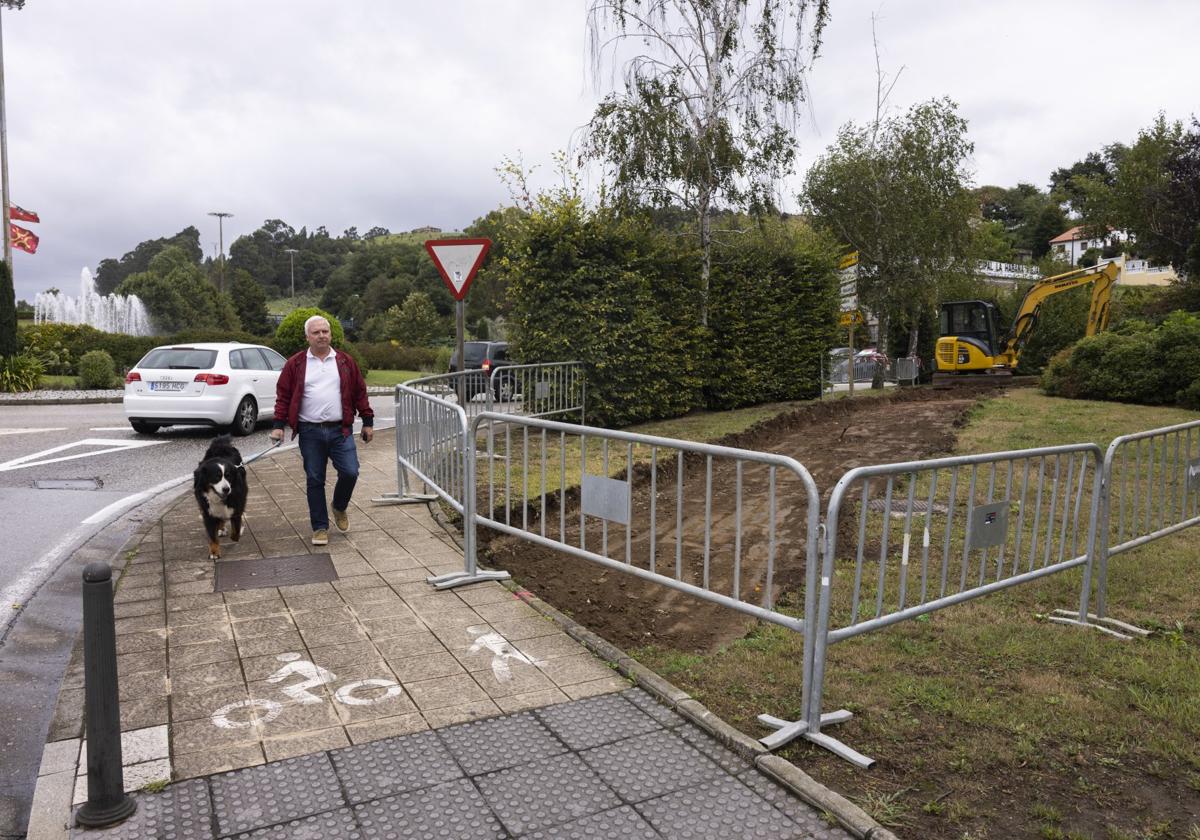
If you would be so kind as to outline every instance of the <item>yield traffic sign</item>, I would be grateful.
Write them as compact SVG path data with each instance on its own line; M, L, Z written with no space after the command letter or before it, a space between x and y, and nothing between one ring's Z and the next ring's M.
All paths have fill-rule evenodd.
M467 238L463 239L426 240L424 246L454 298L460 302L464 299L470 284L483 261L491 245L491 240L484 238Z

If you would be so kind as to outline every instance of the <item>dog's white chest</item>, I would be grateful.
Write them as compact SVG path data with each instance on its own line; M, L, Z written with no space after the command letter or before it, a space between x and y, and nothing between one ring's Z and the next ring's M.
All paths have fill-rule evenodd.
M217 493L210 489L205 493L209 515L217 519L227 520L232 517L234 510L225 504L225 503Z

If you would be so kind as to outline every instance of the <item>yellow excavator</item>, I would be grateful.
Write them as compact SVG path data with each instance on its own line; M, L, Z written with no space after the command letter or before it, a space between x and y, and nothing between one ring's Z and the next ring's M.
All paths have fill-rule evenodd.
M1107 325L1112 291L1120 276L1120 267L1114 262L1098 268L1083 268L1037 281L1027 292L1010 329L1003 336L998 332L996 307L990 302L978 300L948 302L941 305L939 338L936 345L936 370L933 382L943 384L979 380L984 376L1010 378L1018 362L1020 351L1036 327L1042 302L1050 296L1093 283L1086 335L1091 336L1104 330Z

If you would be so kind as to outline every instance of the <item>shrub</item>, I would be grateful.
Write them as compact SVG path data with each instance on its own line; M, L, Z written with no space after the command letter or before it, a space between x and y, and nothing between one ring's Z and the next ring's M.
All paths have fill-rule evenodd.
M94 350L86 353L79 359L79 385L86 389L106 389L112 387L115 376L115 370L114 361L110 354L102 350Z
M0 392L10 393L25 392L34 390L39 386L41 377L44 371L41 361L34 355L27 353L23 353L0 358Z
M431 368L421 368L421 370L428 370L436 374L444 373L448 372L451 358L453 354L453 350L449 347L441 347L436 350L436 356Z
M1127 402L1151 405L1174 404L1191 408L1200 405L1200 357L1194 349L1200 345L1200 316L1180 311L1170 314L1161 326L1151 330L1137 323L1128 331L1108 333L1084 339L1055 356L1043 374L1042 385L1044 392L1054 396Z
M379 342L359 342L354 345L361 359L367 363L372 370L412 370L425 371L434 370L439 351L434 348L405 346L395 342L383 341Z
M344 332L341 323L332 315L316 307L308 307L295 310L283 319L276 331L273 348L285 356L290 356L307 346L304 330L304 322L315 314L325 318L330 322L332 334L332 345L335 349L342 347L345 342Z

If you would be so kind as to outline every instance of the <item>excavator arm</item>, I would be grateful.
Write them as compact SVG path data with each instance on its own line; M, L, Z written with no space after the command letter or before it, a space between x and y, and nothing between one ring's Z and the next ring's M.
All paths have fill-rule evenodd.
M1109 263L1099 268L1083 268L1044 279L1034 284L1025 295L1008 334L1003 340L1000 356L1005 357L1010 366L1015 367L1020 351L1036 326L1041 305L1047 297L1092 283L1093 285L1086 335L1091 336L1106 329L1108 321L1112 290L1120 275L1120 267L1115 263Z

